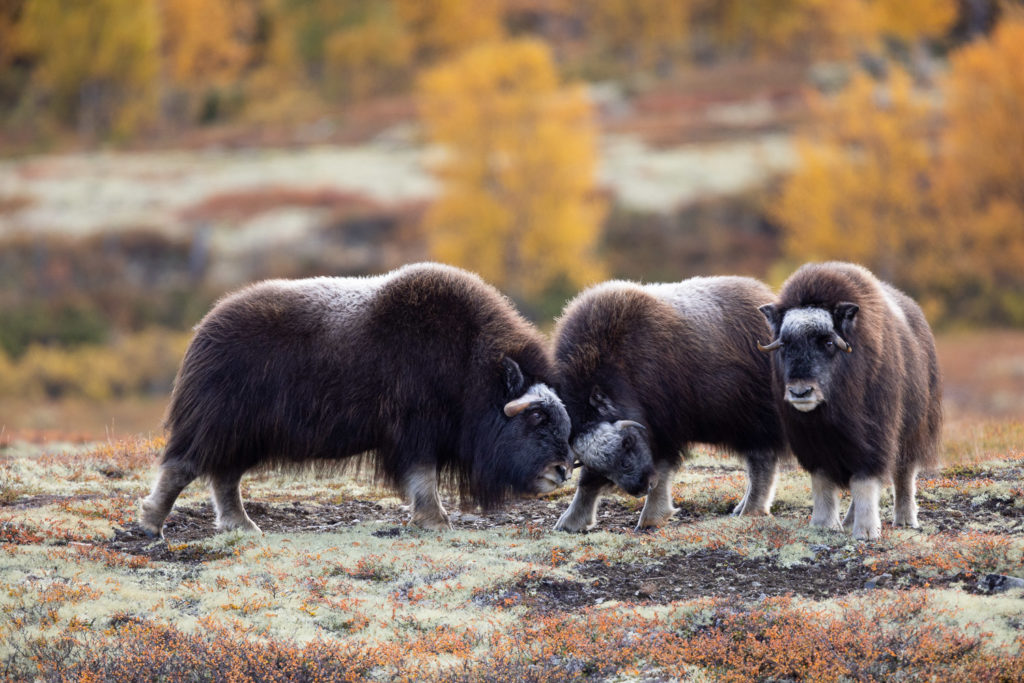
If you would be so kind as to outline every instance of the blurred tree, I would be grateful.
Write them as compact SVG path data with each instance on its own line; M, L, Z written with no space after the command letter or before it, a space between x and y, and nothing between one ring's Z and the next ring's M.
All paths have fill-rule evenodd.
M162 27L162 54L167 89L163 94L165 120L175 120L179 123L205 122L225 117L229 112L225 104L225 92L236 83L245 67L250 64L257 25L257 8L254 3L237 0L160 0Z
M411 37L413 53L417 62L430 62L454 55L469 46L479 43L498 39L503 36L502 16L504 0L393 0L400 18Z
M939 265L932 262L937 226L930 218L929 181L935 162L935 152L928 134L932 114L927 104L913 92L911 81L904 71L894 70L886 87L878 87L868 76L858 75L834 101L817 98L812 101L813 126L798 139L799 169L787 180L774 211L784 229L784 251L794 261L842 259L864 263L884 279L897 283L920 296L928 293L928 275Z
M761 56L779 56L809 59L822 58L845 59L853 56L858 48L872 40L874 29L871 13L864 0L726 0L709 4L719 41L727 45L735 45Z
M233 0L161 0L163 51L170 77L176 85L221 84L234 80L249 59L256 18L253 6Z
M358 25L334 32L327 39L325 49L325 83L327 91L334 95L343 95L357 100L392 89L398 84L405 84L404 73L411 64L412 40L396 17L392 3L382 2L371 5L374 10Z
M0 0L0 70L9 67L18 53L17 23L21 15L25 0Z
M861 262L916 296L933 319L1024 325L1024 319L1024 151L1024 20L1004 19L990 38L978 41L953 54L945 95L945 125L940 127L930 105L913 93L908 76L897 70L884 90L862 75L833 101L816 100L813 108L814 124L798 139L799 169L787 180L773 211L784 228L786 256L795 261L840 258Z
M1024 148L1024 35L1024 16L1011 14L998 25L990 38L977 41L952 54L946 91L948 124L943 137L944 162L936 186L936 202L943 221L948 258L944 265L950 299L958 288L974 295L961 298L958 315L1024 324Z
M602 270L593 256L604 208L595 193L596 133L589 101L581 85L560 86L547 46L531 39L478 46L423 75L419 88L420 110L429 140L445 149L437 168L444 190L425 218L432 255L441 260L472 269L519 299L537 301L544 292L563 283L577 287L599 279Z
M922 39L934 39L946 34L953 26L957 18L958 10L957 0L873 0L872 5L876 32L900 40L906 43L912 43Z
M584 5L586 22L599 49L644 68L669 67L684 54L688 46L692 0L605 0Z
M157 75L159 68L159 21L155 0L27 0L19 25L22 44L36 61L37 67L33 75L33 86L39 96L50 102L60 118L77 123L80 132L87 135L114 133L121 135L131 134L155 118L157 102Z

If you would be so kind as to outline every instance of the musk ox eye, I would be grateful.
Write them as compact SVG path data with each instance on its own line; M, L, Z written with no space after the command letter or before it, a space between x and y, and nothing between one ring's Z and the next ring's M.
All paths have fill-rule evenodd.
M544 423L547 419L547 415L542 410L534 409L527 412L527 420L529 425L535 427Z
M826 339L824 343L825 347L830 351L834 349L835 345L833 340L831 339Z

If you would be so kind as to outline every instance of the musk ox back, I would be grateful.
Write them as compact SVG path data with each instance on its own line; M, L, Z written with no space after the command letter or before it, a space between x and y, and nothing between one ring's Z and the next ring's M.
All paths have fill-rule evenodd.
M756 280L738 277L712 277L645 286L627 282L609 282L583 292L566 307L555 330L557 385L573 424L571 443L584 466L574 500L555 528L574 531L594 526L600 493L612 482L634 496L648 493L638 526L647 527L663 525L672 515L671 484L681 456L692 441L728 446L746 459L749 477L746 495L734 511L738 514L768 514L774 492L778 458L785 448L781 425L770 391L770 365L756 347L756 340L769 332L764 319L754 308L772 300L771 290Z
M569 421L561 401L547 385L552 369L543 337L515 311L510 302L476 276L450 267L421 263L373 278L324 278L265 281L221 299L197 327L177 377L166 420L169 435L158 478L142 505L141 526L156 535L182 488L199 476L210 481L220 527L258 530L242 509L238 483L243 473L257 467L296 465L314 460L336 460L362 455L371 459L378 476L410 497L413 523L434 529L449 526L437 492L438 477L452 479L462 494L489 509L511 494L548 491L563 483L572 466L568 445Z
M773 340L761 349L773 354L774 393L791 447L800 464L812 474L813 525L839 529L838 487L850 488L853 502L843 523L857 538L877 538L881 529L878 506L880 488L891 478L895 491L894 523L917 527L915 491L917 470L936 464L941 426L941 387L933 337L920 308L906 295L878 279L866 269L853 264L834 262L801 266L784 284L777 302L761 308L773 331Z

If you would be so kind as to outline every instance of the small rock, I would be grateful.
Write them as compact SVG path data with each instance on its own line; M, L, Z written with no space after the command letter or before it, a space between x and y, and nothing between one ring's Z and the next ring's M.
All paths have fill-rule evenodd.
M864 583L864 587L869 589L884 588L892 578L891 573L884 573L870 579Z
M480 516L470 513L463 513L461 516L461 520L465 522L478 522L482 520Z
M1024 588L1024 578L1012 576L995 574L989 574L980 580L978 585L979 589L992 593L1001 592L1015 588Z

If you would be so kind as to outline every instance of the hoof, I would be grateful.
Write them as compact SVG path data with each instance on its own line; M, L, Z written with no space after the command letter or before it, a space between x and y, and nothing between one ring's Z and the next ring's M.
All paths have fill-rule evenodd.
M153 519L157 517L148 505L148 499L143 498L138 500L138 525L141 531L149 538L163 538L163 519Z
M579 518L579 516L570 514L571 510L566 510L556 523L553 529L557 531L562 531L570 533L578 533L587 531L595 527L597 523L596 518L588 520Z
M219 532L224 532L235 531L247 534L263 535L262 531L255 523L248 519L235 522L218 522L216 526Z
M451 523L448 519L439 520L435 519L418 519L414 518L409 521L409 525L429 531L445 532L453 530L453 527Z

